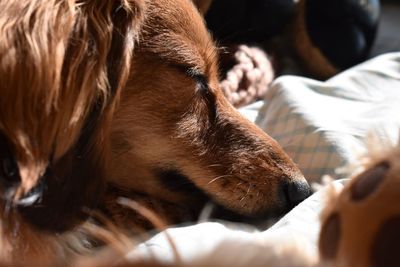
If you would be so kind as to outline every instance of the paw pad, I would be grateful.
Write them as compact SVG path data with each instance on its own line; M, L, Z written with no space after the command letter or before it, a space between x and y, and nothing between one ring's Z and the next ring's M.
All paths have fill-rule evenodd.
M355 266L372 267L385 267L400 266L399 254L400 226L400 163L400 148L384 154L372 164L365 171L351 179L341 192L330 198L323 214L319 243L319 249L322 262L335 267L351 267Z
M386 161L384 161L367 170L359 176L353 185L351 191L352 201L358 201L362 200L367 197L374 192L385 177L386 174L390 167L389 163Z
M327 259L331 259L335 258L337 253L341 232L341 224L339 215L337 213L333 213L326 221L321 230L321 238L319 242L320 250L322 257Z
M374 240L372 246L371 257L372 267L392 267L399 266L399 258L398 260L399 249L398 245L400 238L400 214L385 221L381 226Z

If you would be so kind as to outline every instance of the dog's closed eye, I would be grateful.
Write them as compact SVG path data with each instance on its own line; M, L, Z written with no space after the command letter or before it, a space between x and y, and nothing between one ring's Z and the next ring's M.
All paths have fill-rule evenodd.
M203 73L195 66L190 66L183 64L173 64L173 66L186 76L192 79L196 82L197 86L197 91L203 93L210 93L210 89L208 79L208 77Z
M200 73L189 73L190 77L196 82L196 95L199 96L204 99L207 106L208 111L209 115L209 118L211 122L215 120L217 115L216 102L216 98L215 94L210 87L209 84L208 80L206 76Z
M200 93L200 94L209 98L211 97L214 101L215 98L213 93L209 85L208 77L197 68L196 67L192 67L182 66L183 67L179 67L185 74L186 75L195 81L197 85L196 88L196 93Z
M4 136L0 136L0 146L1 152L0 150L1 162L1 182L6 185L14 185L20 182L20 179L18 166L13 156L10 148Z
M196 81L197 85L197 91L202 94L208 94L212 93L209 91L211 91L208 84L208 81L205 75L201 74L195 74L190 76Z
M3 177L6 181L11 182L15 182L19 180L18 173L18 168L16 163L14 159L10 156L6 156L6 157L2 159L2 171Z
M208 77L195 66L191 66L183 64L172 64L175 68L186 76L193 80L196 84L196 88L195 95L199 97L204 99L208 107L210 115L210 120L214 120L217 113L215 105L216 98L215 94L211 88L210 89Z
M3 188L4 198L8 200L13 199L16 192L17 187L21 184L20 170L11 149L9 143L6 138L2 135L0 135L0 183ZM27 206L31 205L40 199L42 191L42 187L41 183L40 183L15 202L19 207Z

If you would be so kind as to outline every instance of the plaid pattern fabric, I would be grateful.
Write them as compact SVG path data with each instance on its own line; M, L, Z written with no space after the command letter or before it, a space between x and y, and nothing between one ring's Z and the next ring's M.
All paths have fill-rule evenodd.
M260 109L255 120L254 109L260 107L260 103L241 111L280 143L285 150L299 166L308 180L312 182L318 182L324 174L329 174L337 178L347 177L348 173L337 174L335 170L339 167L357 162L360 156L366 153L366 136L372 131L382 138L389 138L393 143L397 142L400 124L400 53L392 53L378 57L344 72L325 82L292 76L284 76L278 79L273 83L264 100L264 104Z
M265 105L260 112L266 112L264 117L260 116L256 122L272 137L279 143L288 154L298 165L309 181L318 181L323 175L328 174L333 175L337 167L345 163L345 159L340 154L337 147L333 144L329 142L325 136L325 131L317 129L319 128L306 121L300 112L296 112L295 108L290 106L285 102L285 98L280 97L276 96L270 96L272 101L268 101L271 105ZM279 93L279 88L275 85L271 90L275 90Z

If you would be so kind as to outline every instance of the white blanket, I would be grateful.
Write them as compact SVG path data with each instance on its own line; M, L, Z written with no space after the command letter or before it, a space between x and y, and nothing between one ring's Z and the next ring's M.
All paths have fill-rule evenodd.
M288 245L301 242L301 249L306 253L312 255L317 255L317 243L320 225L319 224L319 215L327 188L325 187L307 199L300 205L291 211L276 224L264 232L258 231L249 226L241 225L235 225L225 222L209 222L197 224L192 226L171 228L163 232L156 235L146 242L138 246L138 248L130 253L128 257L133 260L144 259L155 259L160 262L169 263L174 263L178 259L174 253L174 249L167 237L166 233L171 237L179 258L184 262L191 262L225 250L221 244L236 245L231 248L236 249L242 246L248 246L252 244L258 245L278 251L288 247ZM337 190L341 190L343 181L336 181L335 186ZM224 266L231 266L225 262ZM239 260L235 256L233 260Z

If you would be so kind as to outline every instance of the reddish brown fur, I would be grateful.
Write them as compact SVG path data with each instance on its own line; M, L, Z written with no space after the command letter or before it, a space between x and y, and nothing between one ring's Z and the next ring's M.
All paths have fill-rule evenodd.
M112 37L113 33L111 13L115 8L111 1L104 1L102 5L95 1L82 2L53 0L47 1L7 1L0 1L1 56L0 67L1 94L0 115L0 129L9 141L19 166L21 175L21 193L25 193L35 185L39 177L43 175L50 160L55 162L68 153L80 137L83 124L93 106L96 102L104 108L109 108L110 99L110 87L107 66L107 58L111 52L115 55L117 51L112 51ZM133 39L124 45L125 51L120 52L121 68L119 83L123 83L128 72ZM128 21L131 25L122 26L130 28L135 26L134 21ZM128 14L136 11L128 10L129 6L125 3ZM132 29L123 29L130 33Z
M45 233L54 231L61 232L69 229L83 218L82 208L101 206L103 187L106 182L132 195L168 203L166 214L174 213L175 204L199 211L206 200L190 192L178 192L166 188L160 173L173 170L187 177L189 182L219 204L243 214L258 214L269 210L286 208L281 187L283 183L304 182L301 173L275 141L240 115L223 96L218 85L218 68L217 51L196 9L189 0L122 0L118 1L30 0L12 1L0 0L0 109L1 153L2 159L13 157L20 170L14 180L1 186L5 201L1 212L4 247L10 247L3 259L13 259L22 253L28 258L40 255L55 254L64 239ZM33 189L41 188L41 201L29 201ZM10 231L19 237L11 243ZM184 219L179 216L170 222L179 222ZM133 46L137 35L139 44ZM44 243L38 242L44 238L49 240ZM0 178L6 178L3 172Z
M177 169L186 176L196 185L220 203L239 212L249 214L260 212L282 205L279 201L278 184L282 181L292 181L304 179L293 163L274 140L240 115L223 96L218 85L217 51L199 15L187 0L164 0L149 2L147 17L142 29L140 41L134 53L134 66L123 94L112 125L114 153L110 156L111 166L109 173L112 181L127 188L131 188L171 202L188 201L186 196L165 190L160 184L160 179L154 175L154 168ZM205 76L210 92L203 92L197 80L184 71ZM132 173L137 177L132 180Z
M1 226L1 258L7 260L15 258L19 260L42 258L48 260L58 247L55 236L48 236L30 226L25 220L47 230L64 230L77 222L83 206L96 204L104 183L105 154L110 121L119 92L128 75L135 36L143 14L144 1L138 0L107 1L27 0L15 1L1 0L0 5L0 154L2 164L11 158L18 164L19 172L8 178L1 170L2 219ZM31 194L30 190L38 185L39 179L46 183L42 201L37 205L16 204Z

